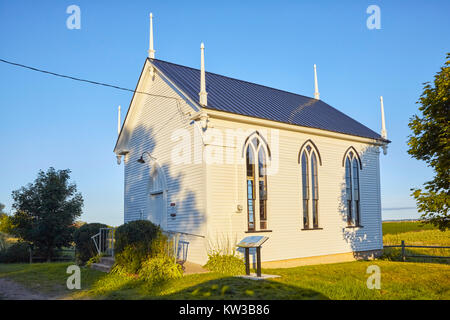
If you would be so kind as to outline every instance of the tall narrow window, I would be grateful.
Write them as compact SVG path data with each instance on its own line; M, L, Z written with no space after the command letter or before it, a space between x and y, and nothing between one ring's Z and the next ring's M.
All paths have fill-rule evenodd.
M259 135L256 133L254 138L248 139L246 145L246 154L247 198L248 220L248 231L264 230L267 229L268 222L267 215L268 210L267 205L268 196L267 187L267 154L264 142Z
M309 227L309 175L308 164L306 152L305 150L302 155L302 184L303 206L303 227L306 229L310 228Z
M353 195L354 203L355 221L355 225L359 226L360 224L360 211L359 190L359 172L358 163L356 159L353 159Z
M347 158L346 161L345 171L346 173L346 192L347 212L347 222L350 226L351 225L353 220L352 213L352 185L351 168L350 159Z
M313 226L314 228L318 228L318 188L317 167L317 159L315 153L313 152L311 156L311 177L312 205L312 210Z
M255 219L254 215L255 211L255 201L254 170L254 157L252 148L250 146L247 148L246 159L247 183L247 196L248 218L248 230L255 230Z
M301 166L302 199L303 228L308 229L312 228L319 229L319 193L318 170L318 165L321 164L320 155L312 141L308 140L302 147L300 150L301 157L299 159Z
M353 148L350 148L354 150L347 153L345 157L345 180L346 188L345 186L346 194L347 223L350 226L360 226L361 222L360 213L360 189L359 177L360 163L359 156Z
M260 208L259 206L260 214L260 229L266 229L267 227L267 186L266 165L265 154L264 150L260 147L258 154L258 159L259 191L259 202Z

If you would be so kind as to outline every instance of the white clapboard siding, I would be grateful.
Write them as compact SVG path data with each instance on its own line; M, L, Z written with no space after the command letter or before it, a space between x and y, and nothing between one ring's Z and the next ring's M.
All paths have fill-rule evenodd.
M137 162L143 152L146 151L156 158L159 165L165 176L167 191L165 199L167 226L167 230L180 231L197 235L182 237L189 242L188 260L201 263L206 260L205 239L199 236L204 235L206 229L204 180L205 178L202 164L179 164L172 162L172 151L180 141L172 141L172 135L179 129L185 129L190 137L193 137L194 126L190 124L188 113L193 111L182 99L177 107L176 100L167 98L142 95L135 101L138 105L132 106L132 113L128 115L130 123L128 142L126 146L129 152L125 159L124 222L140 219L147 219L150 215L149 198L150 176L150 158L145 154L143 159L147 162L143 164ZM170 86L157 73L152 81L147 77L141 78L140 90L161 96L180 98ZM192 151L201 152L202 145L198 143L194 149L194 139L191 139L190 147ZM176 217L170 217L170 203L176 203ZM144 68L144 73L149 71Z
M263 247L262 261L279 260L378 249L382 248L379 173L379 148L362 143L328 137L316 136L285 130L279 130L279 151L274 145L269 145L273 154L278 151L279 157L279 165L277 174L268 177L268 229L273 231L255 234L270 237ZM228 239L237 241L253 233L244 233L247 229L247 212L244 163L236 165L223 165L213 164L207 166L208 230L209 242L215 242L227 235ZM319 227L324 230L302 230L301 175L298 157L300 147L308 139L312 140L319 150L322 162L318 169L319 191ZM361 222L363 228L354 229L346 228L346 217L341 204L344 184L344 168L341 163L345 152L352 145L361 156L363 168L360 172ZM267 131L265 138L270 144L270 130L252 125L230 121L214 119L212 123L214 128L222 130L233 129ZM235 151L237 158L242 156L242 146L224 149ZM235 207L239 204L243 206L242 212L237 212Z

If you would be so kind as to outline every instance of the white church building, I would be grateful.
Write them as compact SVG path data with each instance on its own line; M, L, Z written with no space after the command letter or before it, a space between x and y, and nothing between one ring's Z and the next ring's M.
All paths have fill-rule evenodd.
M156 59L153 44L152 16L150 16L150 48L122 127L119 114L119 135L114 149L118 162L124 164L124 222L140 219L148 219L170 232L178 232L184 241L187 261L203 264L207 261L209 251L227 249L249 235L263 235L269 238L261 248L263 266L281 262L291 266L302 260L315 259L319 262L341 261L377 255L383 248L380 185L380 148L386 152L388 143L384 122L383 102L381 97L382 130L380 135L319 99L316 66L314 66L315 90L313 98L205 71L204 46L201 44L201 68L197 69Z

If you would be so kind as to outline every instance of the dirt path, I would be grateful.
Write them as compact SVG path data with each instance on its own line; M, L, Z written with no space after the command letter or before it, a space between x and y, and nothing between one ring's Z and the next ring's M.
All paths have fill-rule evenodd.
M39 293L32 292L28 289L14 281L4 278L0 278L0 299L7 300L42 300L55 299L52 297Z

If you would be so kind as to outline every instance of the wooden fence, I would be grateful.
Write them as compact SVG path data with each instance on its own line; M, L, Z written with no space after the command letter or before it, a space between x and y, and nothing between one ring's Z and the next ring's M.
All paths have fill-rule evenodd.
M70 248L65 248L57 250L56 251L54 257L52 257L51 261L61 261L59 262L66 261L75 261L76 251L74 247ZM33 251L30 247L29 252L29 263L38 262L46 262L46 261L45 257L35 256Z
M406 248L424 248L445 249L450 249L450 247L448 246L427 246L409 245L405 245L405 240L401 240L401 245L391 245L383 246L383 248L401 248L401 255L402 261L406 261L406 257L423 258L427 258L446 259L450 259L450 256L438 256L418 255L406 255Z

